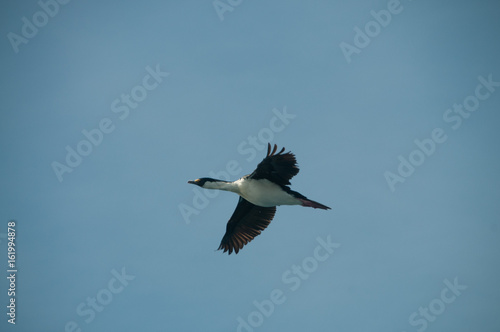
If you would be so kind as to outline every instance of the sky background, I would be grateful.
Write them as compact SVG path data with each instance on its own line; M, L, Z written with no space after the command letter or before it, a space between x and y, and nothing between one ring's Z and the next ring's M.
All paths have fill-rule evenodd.
M500 86L480 87L479 76L500 83L499 1L402 1L382 28L371 13L393 6L386 1L232 1L231 9L218 14L212 1L74 1L56 6L49 0L42 0L54 17L42 14L38 1L3 2L0 17L1 52L0 187L0 331L214 331L500 331L500 197L499 156ZM223 172L230 162L233 180L251 172L265 155L264 145L268 140L296 154L301 171L292 181L292 189L333 208L327 211L291 206L279 207L271 225L236 256L216 251L238 199L233 193L222 192L216 198L186 181ZM16 220L17 277L16 282L16 326L7 323L7 222ZM476 111L468 112L458 128L444 117L454 104L474 103L476 88L483 94ZM410 154L421 165L391 188L383 174L398 175L399 157L409 160ZM372 28L370 42L346 57L339 45L356 45L355 28ZM52 164L66 165L68 150L79 148L87 155L59 179ZM447 137L427 156L418 151L415 140L427 142L436 127ZM94 132L103 122L106 131L96 146L88 144L82 131ZM318 246L318 238L337 243L332 254ZM133 92L141 102L129 107L121 98ZM17 46L8 39L15 34L24 39L23 32L32 34ZM35 32L24 26L35 18L40 26ZM162 73L156 81L148 74L155 69ZM272 311L268 303L281 294ZM122 273L129 277L124 282L115 278ZM86 302L97 297L96 309ZM460 289L444 290L455 282ZM292 274L299 265L302 274Z

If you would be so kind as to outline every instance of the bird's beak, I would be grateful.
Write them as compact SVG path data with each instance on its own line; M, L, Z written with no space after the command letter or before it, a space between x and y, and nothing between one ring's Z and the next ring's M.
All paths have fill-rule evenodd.
M195 184L195 181L190 181L192 180L188 181L189 184Z

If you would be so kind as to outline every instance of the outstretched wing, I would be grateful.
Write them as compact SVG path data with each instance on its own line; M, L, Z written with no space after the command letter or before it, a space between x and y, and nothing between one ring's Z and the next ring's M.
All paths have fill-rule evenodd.
M275 145L271 153L271 146L268 142L268 148L267 155L258 165L255 171L249 175L249 178L256 179L267 179L275 183L283 186L290 185L290 179L297 174L298 174L299 170L294 154L290 152L284 153L285 148L282 148L277 154L277 145Z
M226 232L218 249L219 250L229 251L229 255L234 251L236 253L257 236L269 225L275 214L276 207L263 207L257 206L240 197L238 204L233 214L227 224Z

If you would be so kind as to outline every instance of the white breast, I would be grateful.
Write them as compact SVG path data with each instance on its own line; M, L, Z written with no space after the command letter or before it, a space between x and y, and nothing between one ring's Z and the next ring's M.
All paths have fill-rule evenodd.
M300 205L301 203L298 199L283 191L280 186L266 179L253 180L255 179L241 178L233 183L238 186L238 194L253 204L264 207L269 207L283 205Z

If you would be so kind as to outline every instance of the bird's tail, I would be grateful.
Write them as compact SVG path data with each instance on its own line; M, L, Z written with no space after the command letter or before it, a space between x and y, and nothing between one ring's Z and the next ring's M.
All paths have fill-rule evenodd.
M327 210L331 208L315 201L307 199L301 198L298 199L302 202L302 206L307 207L318 208Z

